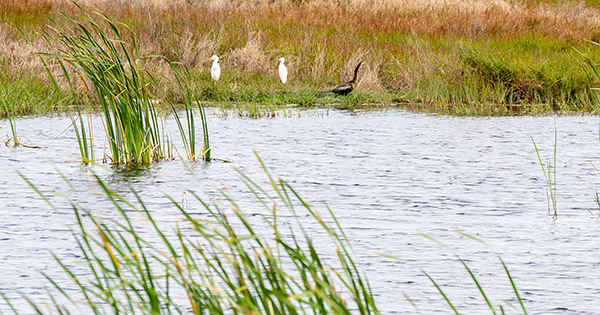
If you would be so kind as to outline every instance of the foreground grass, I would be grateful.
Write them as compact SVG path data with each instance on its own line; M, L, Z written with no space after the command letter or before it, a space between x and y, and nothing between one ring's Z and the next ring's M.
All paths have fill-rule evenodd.
M350 240L330 209L322 213L302 197L285 181L275 178L257 155L258 160L268 180L268 185L262 185L240 172L240 179L253 199L249 209L243 209L226 189L220 197L207 202L191 191L186 192L192 197L181 201L168 198L178 214L176 229L168 230L157 218L158 212L165 211L146 204L136 191L126 192L130 199L114 191L96 176L92 176L100 190L97 194L109 201L117 217L112 220L105 220L73 199L68 199L76 220L74 235L78 253L75 261L67 261L55 256L56 260L71 281L58 281L57 275L45 274L49 303L44 303L21 294L37 314L255 314L380 314L374 292L353 251ZM506 306L519 313L528 314L511 274L503 260L499 259L512 295L503 300L492 299L485 290L482 279L461 257L454 255L465 277L476 286L482 305L487 305L492 314L504 314ZM445 284L422 271L439 294L439 300L444 301L455 314L460 314L464 305L444 292ZM0 295L13 314L21 314L1 290ZM54 203L32 183L22 176L56 211ZM486 244L473 236L459 232L464 237ZM63 177L71 190L77 190L70 181ZM447 247L432 237L421 234L442 246ZM379 254L389 259L399 259L386 254ZM478 297L472 296L467 304L471 304ZM320 234L318 242L310 236ZM410 298L405 295L406 300L415 306ZM397 297L399 292L387 292Z
M305 106L342 103L346 106L364 104L401 104L414 109L462 115L503 115L560 112L595 112L597 108L589 89L590 83L580 64L581 58L572 48L583 52L593 60L600 60L600 50L585 41L600 39L599 23L600 8L596 2L570 2L537 0L503 1L462 0L453 2L430 0L403 3L389 0L369 1L280 1L270 4L266 1L171 1L140 0L127 5L114 6L97 0L81 0L83 6L94 6L115 20L125 22L137 39L140 55L158 54L190 67L200 100L227 106L261 104L272 106L295 104ZM73 13L77 10L73 4L62 0L9 1L0 4L0 64L12 76L0 76L0 84L30 83L32 96L41 102L26 106L17 101L17 95L9 101L19 113L46 113L68 109L68 104L57 104L49 91L48 78L34 53L46 50L36 34L46 30L49 18L56 19L60 12ZM161 99L170 99L176 103L184 98L178 86L169 80L169 66L155 58L141 59L143 67L165 81L165 91L152 91ZM359 75L358 96L350 99L316 95L316 91L334 86L348 80L355 65L362 59L369 61ZM208 57L214 54L221 56L223 72L221 80L215 84L210 78ZM281 84L277 77L277 58L285 56L290 73L288 85Z
M137 201L131 202L109 189L99 178L95 177L102 195L112 202L115 209L121 216L119 220L106 222L72 202L78 226L75 235L85 270L83 274L57 258L58 262L74 283L67 284L53 280L51 275L46 277L54 288L48 292L53 303L47 308L30 300L36 312L65 314L76 309L77 313L94 314L180 314L184 313L201 314L379 314L368 280L357 263L349 241L331 211L324 217L285 182L273 178L259 159L269 179L270 187L265 189L240 172L243 183L256 199L258 216L247 216L228 193L223 192L224 204L216 202L204 202L193 192L189 192L202 208L189 211L187 204L170 199L183 219L175 232L165 230L154 218L153 212L134 191ZM335 254L325 259L321 244L316 246L309 234L317 229L330 237L330 248L335 248ZM140 222L132 221L132 213L143 215L156 241L147 238L148 232L141 232ZM82 298L76 299L70 291L71 286L76 286ZM68 301L61 305L58 300Z

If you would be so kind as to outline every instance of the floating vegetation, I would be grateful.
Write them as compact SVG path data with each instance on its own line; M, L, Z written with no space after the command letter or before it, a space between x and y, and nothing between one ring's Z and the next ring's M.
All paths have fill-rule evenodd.
M200 113L203 131L204 148L199 152L195 149L195 128L190 85L187 81L190 72L184 67L183 71L178 70L177 65L160 56L150 56L140 57L134 35L130 36L127 42L118 27L128 27L124 24L114 22L100 12L94 12L101 18L98 23L85 11L80 7L82 13L76 18L65 15L66 20L52 22L53 35L46 33L42 36L55 53L41 55L57 61L72 97L76 101L77 116L73 121L82 159L86 163L95 161L91 117L85 124L83 116L95 109L95 104L99 104L110 153L110 159L113 164L134 165L146 165L172 157L171 150L171 140L164 133L164 117L158 113L158 101L152 91L161 89L160 85L150 72L141 69L139 63L140 58L163 58L169 63L179 85L185 92L184 103L187 123L182 122L171 102L166 99L175 115L188 157L193 160L197 158L210 160L210 150L206 120L203 108L197 102ZM43 62L57 90L61 90L56 76ZM184 130L183 125L187 125L188 131Z

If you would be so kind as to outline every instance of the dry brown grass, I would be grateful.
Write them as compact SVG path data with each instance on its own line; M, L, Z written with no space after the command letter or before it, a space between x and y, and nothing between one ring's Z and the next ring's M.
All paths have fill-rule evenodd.
M207 66L210 62L207 56L210 56L218 51L218 47L219 45L218 40L211 40L209 34L205 34L202 36L197 36L189 30L186 30L182 35L181 39L175 49L176 52L180 54L176 59L180 60L184 64L191 67L202 66Z
M588 37L590 31L600 26L600 11L579 1L564 1L553 3L538 1L478 0L350 0L347 5L338 5L345 1L323 0L306 1L306 5L296 5L291 1L242 0L232 1L218 0L193 2L182 0L142 0L132 1L80 0L80 4L90 7L96 7L112 16L128 17L151 23L157 18L174 20L178 20L191 26L198 26L216 22L209 15L217 16L225 24L234 20L263 21L267 18L277 22L295 21L299 27L332 26L383 31L396 31L415 32L421 34L451 34L463 36L494 35L502 34L509 36L525 32L543 32L550 36L576 40ZM53 12L73 12L74 8L69 0L3 0L0 4L0 12L10 12L14 14L32 14L41 15Z
M444 38L482 41L537 36L575 44L583 41L600 39L600 8L575 1L561 1L552 3L541 0L327 0L283 1L261 0L216 0L198 1L176 0L139 0L135 1L79 0L80 5L97 8L112 18L127 23L138 40L141 55L158 54L183 63L199 72L208 71L212 53L221 56L223 69L275 77L278 57L286 57L291 82L305 85L309 82L328 83L347 81L359 60L366 59L369 63L361 70L359 88L374 91L392 91L415 88L420 80L433 76L447 77L458 80L462 72L456 64L461 63L455 47L443 51L429 45L426 38ZM2 0L0 4L0 61L16 68L35 71L43 75L34 53L44 49L40 40L22 41L13 26L18 25L30 36L45 29L46 17L57 17L59 12L78 13L76 7L68 0ZM169 72L165 64L154 59L147 61L147 66L158 74Z
M251 33L246 43L243 47L234 49L227 57L224 63L227 66L242 71L253 73L273 74L274 72L268 70L274 68L269 61L271 58L265 52L259 31L255 33Z
M33 38L30 42L25 39L12 28L4 24L0 24L0 62L8 65L12 68L27 72L42 73L45 71L43 66L40 61L37 53L47 51L46 45L38 38Z

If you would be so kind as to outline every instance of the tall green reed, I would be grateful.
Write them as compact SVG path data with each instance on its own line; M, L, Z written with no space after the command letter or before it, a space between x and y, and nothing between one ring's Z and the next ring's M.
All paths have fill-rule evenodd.
M594 200L596 204L597 208L596 207L597 213L595 213L590 209L588 209L588 211L592 217L596 216L600 218L600 194L597 190L594 194ZM599 176L600 174L600 170L592 161L591 164L594 169ZM598 139L600 143L600 124L599 122L598 129L598 133L599 137Z
M492 314L505 314L504 306L500 304L492 304L480 282L473 272L462 258L458 256L456 256L473 281L486 304ZM519 304L520 312L525 315L528 315L524 304L508 268L502 258L498 257L501 263L511 285L512 291L515 295ZM453 313L459 315L460 313L454 305L448 295L443 290L441 287L427 272L423 271L423 274L429 279L452 310ZM506 300L502 301L517 311L519 308Z
M187 133L184 127L184 124L180 118L178 112L172 104L170 104L182 139L187 156L192 160L200 158L204 160L211 160L211 152L207 126L205 110L197 96L199 94L195 86L191 83L193 79L189 69L183 65L178 65L163 57L162 57L170 66L173 72L177 86L185 92L183 95L183 103L186 117ZM194 109L194 105L197 106L200 116L203 132L203 145L198 152L196 148Z
M159 83L149 72L142 70L139 64L141 59L135 38L132 34L127 41L121 33L120 27L127 29L127 25L114 22L100 12L95 12L99 19L99 23L78 5L82 13L76 18L63 14L65 19L52 22L53 35L46 33L42 36L55 53L41 55L56 60L67 83L68 89L76 101L77 117L73 121L82 158L86 162L94 160L93 149L93 138L90 119L87 133L83 118L83 108L90 110L95 104L99 105L111 155L112 164L145 165L169 158L171 141L163 131L164 118L159 115L158 102L151 91L161 88ZM181 137L184 141L188 158L194 159L199 155L206 160L210 159L210 149L208 141L208 133L204 111L198 101L202 122L205 149L197 154L194 149L195 133L190 97L186 97L185 106L189 129L187 135L183 132L182 124L171 101L166 100L177 117ZM181 88L189 84L174 63L170 63ZM57 89L61 90L56 75L46 66L47 71ZM145 56L149 58L160 56ZM69 73L72 68L75 73Z
M71 117L71 125L73 126L80 152L81 161L86 164L95 162L94 153L94 141L92 123L92 111L91 107L92 102L89 98L85 89L81 89L81 93L74 87L66 67L64 61L56 55L44 54L39 54L40 60L44 67L57 93L63 101L71 100L75 103L76 113L76 117ZM62 72L63 77L68 85L68 96L65 96L55 77L45 61L42 57L44 55L54 56ZM87 130L83 118L86 111L88 114L88 125ZM51 48L52 45L47 36L42 36ZM79 74L77 77L83 85L83 77ZM85 113L81 107L82 104L87 104Z
M557 197L556 192L557 192L556 183L556 171L557 149L557 131L555 126L554 137L554 141L553 160L548 159L545 164L542 160L542 158L535 141L532 136L530 136L533 143L538 158L538 162L543 172L547 189L548 213L552 215L554 220L556 220L558 215L557 201Z
M598 95L598 91L600 91L600 88L597 87L599 83L600 79L600 73L597 68L595 62L588 56L584 53L580 51L575 48L573 48L579 55L583 57L583 60L581 61L578 60L580 66L583 70L586 75L588 81L588 85L591 91L592 97L596 104L596 106L600 106L600 99ZM589 41L592 45L600 46L599 42Z
M98 176L94 177L102 194L120 214L120 220L104 221L72 201L72 206L78 226L74 233L82 259L76 267L56 257L56 261L74 282L69 284L60 282L46 275L53 289L48 292L52 301L48 312L68 313L72 308L87 314L124 313L131 314L144 313L161 314L182 313L205 314L379 314L368 280L353 258L354 253L346 235L329 208L326 219L285 181L273 177L257 155L270 185L265 188L240 172L241 179L260 207L259 216L248 217L229 193L222 192L222 202L204 202L195 192L190 192L200 209L188 209L188 203L171 200L173 206L183 219L174 231L165 231L155 217L155 210L149 208L135 191L131 192L135 200L130 201L109 188ZM331 248L335 250L335 255L327 259L309 235L319 231L329 236ZM139 222L146 222L151 231L140 232ZM36 312L45 313L42 306L30 301ZM79 300L67 288L75 287L80 294ZM132 220L134 215L141 215L145 220ZM74 270L83 264L86 271ZM59 297L67 302L58 304ZM45 196L28 181L37 192Z

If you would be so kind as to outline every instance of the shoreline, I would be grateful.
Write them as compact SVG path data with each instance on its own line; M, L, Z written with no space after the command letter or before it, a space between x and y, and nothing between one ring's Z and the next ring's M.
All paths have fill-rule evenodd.
M276 3L239 1L188 3L180 0L168 4L155 0L140 0L129 6L113 6L97 0L81 0L83 8L96 7L113 19L124 23L123 32L136 37L139 69L159 80L162 91L154 91L156 98L179 102L183 94L169 76L168 66L155 55L163 56L190 68L190 79L200 100L218 103L275 106L291 103L303 105L342 103L345 108L368 103L393 104L400 103L417 104L426 111L450 115L497 116L521 114L551 114L555 112L597 113L598 108L595 88L600 82L589 77L586 61L600 60L600 48L588 41L600 41L600 6L591 1L584 3L558 3L548 0L497 1L464 0L451 3L428 0L408 3L380 0L374 6L358 0L342 4L334 1L280 2ZM39 35L53 36L48 20L60 18L61 11L73 15L81 14L73 4L63 0L38 0L29 2L10 1L0 5L0 50L0 97L7 106L0 106L0 117L45 114L69 110L55 90L37 53L51 51ZM354 93L346 97L319 96L316 91L334 87L349 80L359 60L368 60L359 73L359 82ZM210 77L210 55L220 55L223 72L220 80L215 84ZM277 59L284 56L289 73L287 85L282 85L277 77ZM57 64L49 64L49 71L58 71ZM565 10L578 13L579 17L564 14Z
M416 113L462 117L521 117L528 116L533 117L556 116L592 116L600 114L598 110L581 111L563 110L555 110L551 104L510 104L506 105L498 104L488 107L486 112L474 112L471 107L459 104L452 104L438 105L438 109L434 109L426 104L406 102L371 102L355 103L350 101L346 102L336 102L303 104L297 103L263 103L243 101L231 101L227 102L217 101L206 101L201 104L208 110L212 110L218 115L228 116L230 111L234 111L240 116L251 118L267 118L276 116L280 112L291 110L303 110L324 109L352 111L384 111L390 109L398 109ZM34 112L25 112L18 115L10 116L4 111L0 111L0 120L36 117L45 116L77 114L75 105L64 105L60 106L52 105L54 107L38 109ZM167 106L159 105L157 109L166 115L170 115ZM94 108L91 113L101 114L100 108ZM177 102L174 106L183 110L183 104ZM220 114L216 112L221 110Z

